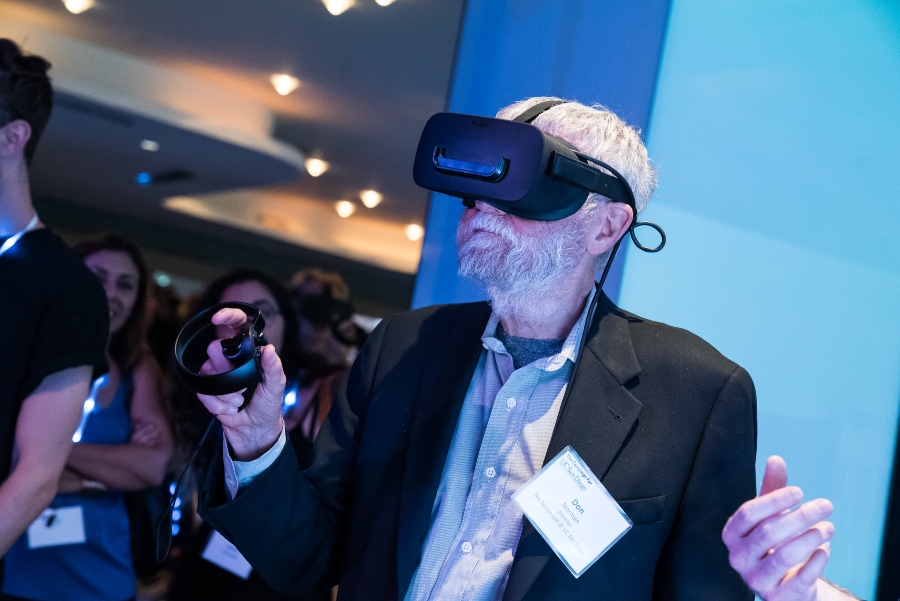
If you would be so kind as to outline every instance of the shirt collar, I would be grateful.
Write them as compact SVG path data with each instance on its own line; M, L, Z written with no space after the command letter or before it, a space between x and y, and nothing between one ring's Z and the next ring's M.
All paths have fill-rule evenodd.
M538 361L535 366L545 371L556 371L565 365L567 360L575 363L582 336L584 331L587 315L597 290L596 284L591 290L581 316L567 336L563 344L562 350L557 354ZM492 312L481 339L484 347L489 351L506 355L509 354L501 341L497 338L496 333L500 318L496 313Z

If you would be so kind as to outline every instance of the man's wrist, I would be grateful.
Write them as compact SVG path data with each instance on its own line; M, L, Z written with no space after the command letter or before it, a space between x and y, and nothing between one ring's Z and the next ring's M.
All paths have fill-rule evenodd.
M263 429L257 428L250 431L241 431L233 429L225 429L225 436L228 442L231 457L236 461L247 462L257 459L273 448L279 439L284 427L281 417L272 427Z

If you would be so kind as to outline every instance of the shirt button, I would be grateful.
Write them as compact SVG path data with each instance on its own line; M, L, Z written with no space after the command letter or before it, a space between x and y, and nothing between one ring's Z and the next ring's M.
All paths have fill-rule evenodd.
M517 403L517 402L515 398L514 397L510 397L507 401L507 406L509 410L514 409Z
M496 471L494 467L490 467L485 470L485 474L488 479L493 479L496 475Z
M470 542L466 541L466 542L462 543L461 548L463 554L467 554L471 552L472 550L472 546Z

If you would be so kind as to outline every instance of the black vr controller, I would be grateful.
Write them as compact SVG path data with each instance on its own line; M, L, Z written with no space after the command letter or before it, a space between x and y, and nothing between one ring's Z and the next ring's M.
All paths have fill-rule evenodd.
M420 187L463 199L465 206L474 206L474 200L480 200L510 214L529 219L547 221L563 219L577 212L586 201L590 191L632 207L633 219L630 231L633 242L642 250L653 253L661 250L665 243L665 234L657 224L637 221L637 209L633 191L624 177L608 164L580 152L565 140L545 133L530 123L541 113L564 102L546 101L529 108L512 121L453 113L438 113L429 119L420 138L413 170L414 180ZM635 237L634 228L646 225L660 233L661 241L656 247L643 246Z
M227 302L215 305L199 313L186 323L179 333L175 343L174 362L177 375L188 388L195 392L208 395L228 394L247 389L246 399L250 397L255 386L262 381L262 368L260 363L261 347L269 343L263 332L265 325L264 317L254 305L237 302ZM215 325L210 321L213 315L223 308L234 308L243 311L249 318L249 331L221 341L223 355L235 365L234 369L218 374L200 374L200 368L207 358L207 346L215 337Z

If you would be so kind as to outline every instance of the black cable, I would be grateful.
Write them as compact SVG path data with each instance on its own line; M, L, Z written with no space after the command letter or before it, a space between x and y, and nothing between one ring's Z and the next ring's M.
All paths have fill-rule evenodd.
M213 417L210 421L202 437L196 446L194 451L182 472L177 482L175 489L172 493L167 509L161 517L157 525L156 532L156 559L158 564L162 564L167 558L171 549L173 535L171 523L172 513L186 475L195 460L218 418ZM165 549L163 552L161 542L164 538L165 542ZM164 532L161 530L168 524Z
M590 161L607 170L623 184L623 187L627 193L630 201L628 204L632 208L633 214L632 223L629 229L630 236L634 244L641 250L645 252L652 253L658 252L663 249L666 243L666 237L665 233L659 225L651 222L641 221L637 221L637 214L636 199L630 185L624 177L618 171L608 164L595 158L576 150L574 153L579 159L586 162ZM650 227L658 232L661 237L660 243L655 247L649 247L644 245L639 242L635 234L635 229L642 226ZM601 287L605 279L607 272L618 247L618 242L612 252L601 280Z

